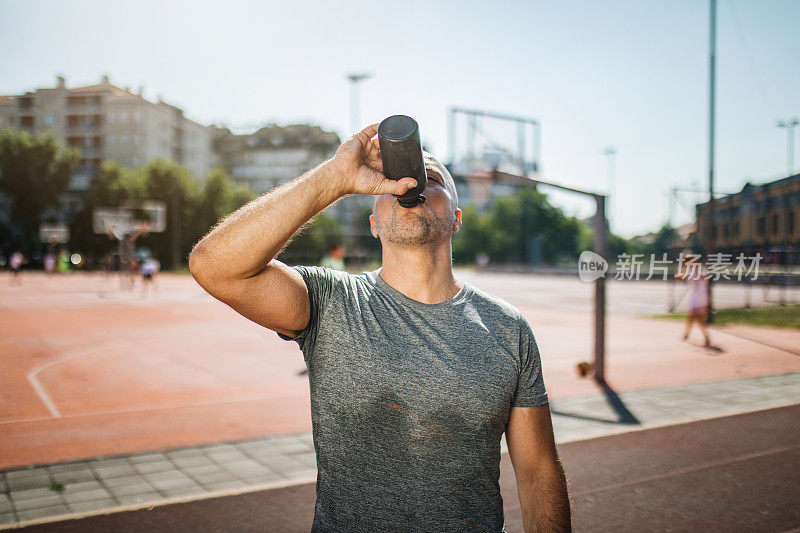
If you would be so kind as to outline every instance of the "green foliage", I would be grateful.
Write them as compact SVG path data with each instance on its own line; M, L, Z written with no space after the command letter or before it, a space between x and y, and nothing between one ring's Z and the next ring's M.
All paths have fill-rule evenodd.
M143 169L145 195L148 200L163 201L166 205L166 227L164 233L152 233L141 236L138 242L147 247L162 261L166 268L175 269L188 260L188 254L195 241L192 221L196 202L200 194L200 188L187 169L173 162L160 159L156 159L149 162ZM173 252L177 246L177 258Z
M135 205L148 199L145 190L145 176L142 169L133 169L120 167L117 163L110 161L104 161L91 181L85 198L86 202L82 210L75 214L71 224L72 231L70 244L72 247L96 258L100 257L115 246L115 242L106 235L96 235L93 230L93 210L100 208L115 208L125 205Z
M373 237L370 231L370 225L369 218L372 213L372 204L362 206L358 214L357 227L361 233L357 236L357 248L368 258L377 259L381 258L382 250L380 239Z
M245 187L235 186L222 169L213 169L206 178L204 186L196 204L194 216L194 222L200 230L199 238L222 218L240 207L255 198L253 191Z
M545 195L531 188L519 188L515 194L498 199L486 214L481 214L471 206L466 208L462 214L463 228L456 235L453 242L454 258L457 262L473 262L480 253L488 254L494 263L532 264L555 263L563 258L577 257L581 225L577 219L565 215L560 209L549 204Z
M29 253L38 247L38 228L44 211L59 206L59 197L67 189L73 172L79 162L79 151L72 149L67 149L51 135L33 136L23 130L3 129L0 133L0 189L10 200L10 216L20 230L19 244L23 250Z
M454 235L452 243L454 262L459 263L465 263L474 262L477 256L483 253L489 253L488 247L489 243L492 243L494 238L489 216L482 216L475 206L466 206L462 211L462 228Z
M786 328L800 330L800 305L788 305L786 306L775 306L759 308L735 308L714 310L714 325L728 325L741 324L755 326ZM673 313L671 314L657 315L653 318L680 319L686 319L685 313Z
M228 213L232 212L251 201L257 197L256 193L248 187L239 185L232 188L229 200L229 204Z
M178 268L186 261L192 246L213 226L222 218L256 197L255 193L247 187L235 186L221 169L212 170L202 186L186 168L172 162L157 159L138 169L121 168L114 162L105 162L91 182L87 197L88 208L77 216L72 226L81 228L78 245L85 250L90 250L98 256L109 249L111 243L104 236L91 236L91 210L101 207L115 207L151 201L164 202L167 208L166 217L167 224L164 232L141 235L136 245L148 247L154 255L160 259L166 268ZM173 262L173 248L176 237L178 238L178 265Z
M651 254L656 254L656 257L662 257L663 253L675 252L672 247L674 242L678 239L678 235L675 229L668 224L664 224L659 230L653 243L646 247L646 253Z
M120 167L116 162L104 161L93 177L83 198L83 207L70 220L71 234L70 247L95 258L116 247L116 243L107 236L94 234L92 225L93 211L98 208L113 208L152 200L164 202L167 207L167 227L163 233L144 234L137 241L137 246L147 246L169 268L180 267L172 262L174 239L178 236L178 263L185 262L191 247L220 219L255 198L255 193L247 187L235 186L222 170L213 169L202 187L187 169L173 162L158 159L149 162L145 167L134 169ZM0 132L0 191L11 199L10 220L20 233L14 243L9 241L10 228L4 228L0 235L4 239L0 244L4 248L21 247L26 254L41 248L38 242L38 227L43 213L49 208L59 208L60 195L66 190L80 156L79 150L66 150L54 137L47 135L35 137L24 131L7 129ZM319 239L317 230L311 234L311 243Z
M278 255L279 260L292 264L317 264L331 244L343 242L344 234L340 223L333 217L324 213L320 213L295 234L293 238Z
M92 208L117 207L127 204L139 203L147 199L145 189L144 175L140 170L123 168L113 161L104 161L90 183L87 199Z
M206 234L221 219L255 198L255 193L249 188L235 185L222 169L215 168L210 172L200 193L197 197L191 222L191 242L196 242Z

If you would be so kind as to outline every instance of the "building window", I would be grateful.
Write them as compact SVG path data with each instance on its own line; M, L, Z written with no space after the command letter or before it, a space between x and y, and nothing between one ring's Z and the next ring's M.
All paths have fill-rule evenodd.
M793 235L795 231L795 211L791 209L787 210L786 225L786 232L787 236Z
M757 219L757 233L759 237L763 237L765 234L765 218L762 216Z
M44 125L47 126L53 126L57 124L57 116L55 115L44 115L43 119L42 120Z
M776 213L772 215L772 234L777 236L778 232L778 228L779 218L777 213Z

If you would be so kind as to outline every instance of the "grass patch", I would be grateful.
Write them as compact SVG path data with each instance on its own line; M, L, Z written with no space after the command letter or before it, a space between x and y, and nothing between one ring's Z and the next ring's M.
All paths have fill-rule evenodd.
M725 325L742 324L756 326L762 326L788 328L800 330L800 305L779 306L758 308L745 308L723 309L714 312L714 325ZM673 314L656 315L654 318L686 320L686 313L671 313Z

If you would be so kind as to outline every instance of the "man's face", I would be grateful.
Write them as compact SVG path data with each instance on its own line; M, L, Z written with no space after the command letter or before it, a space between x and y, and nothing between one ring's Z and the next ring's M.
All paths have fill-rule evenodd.
M401 245L426 245L450 239L453 232L458 231L461 226L461 211L458 207L455 186L451 176L440 162L426 153L425 160L428 183L423 193L427 201L410 208L401 207L393 195L387 194L376 197L373 204L373 213L370 217L370 228L373 236L380 237L383 243L393 243Z

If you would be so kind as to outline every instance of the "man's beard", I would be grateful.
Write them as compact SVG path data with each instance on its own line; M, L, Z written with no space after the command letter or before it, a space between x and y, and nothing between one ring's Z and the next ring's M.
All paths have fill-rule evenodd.
M403 207L397 207L391 211L382 228L378 230L385 241L403 245L427 245L449 237L452 226L455 220L455 215L451 213L450 220L445 220L437 216L432 210L422 206L419 212L404 213L402 218L397 215Z

